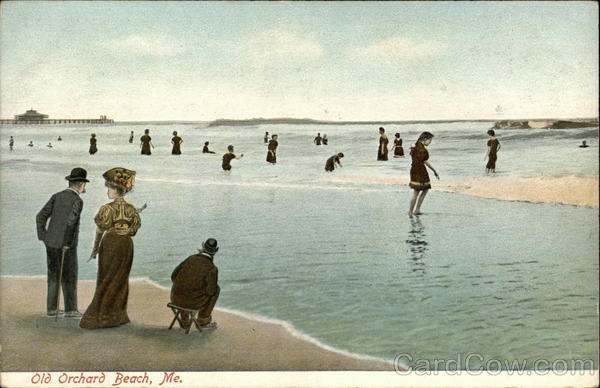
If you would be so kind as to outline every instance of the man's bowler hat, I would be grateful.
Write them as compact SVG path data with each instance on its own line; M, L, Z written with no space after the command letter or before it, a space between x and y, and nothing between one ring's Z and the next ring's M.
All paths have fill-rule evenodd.
M86 179L87 175L87 171L83 168L77 167L78 168L73 168L69 176L66 176L65 179L69 181L79 181L90 182L88 181L90 180Z
M210 254L215 254L219 249L217 242L218 241L213 238L209 238L202 244L203 250Z

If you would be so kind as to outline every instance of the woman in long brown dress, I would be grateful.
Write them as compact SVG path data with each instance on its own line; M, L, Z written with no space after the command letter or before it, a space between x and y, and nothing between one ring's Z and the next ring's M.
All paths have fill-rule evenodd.
M269 142L268 147L268 152L266 157L266 161L272 164L276 164L277 158L276 152L278 145L278 140L277 142L278 137L275 133L274 135L273 133L272 138Z
M422 214L420 212L420 208L425 197L431 186L429 177L426 166L433 171L436 178L439 180L439 176L433 166L428 162L429 156L427 147L431 142L433 135L429 132L423 132L418 139L415 145L410 152L412 159L410 174L410 181L409 185L413 190L413 196L410 203L409 216Z
M97 151L97 141L96 136L95 134L91 134L90 142L89 153L91 155L95 154Z
M488 163L486 165L486 172L487 174L491 173L495 173L496 164L497 158L497 153L500 149L500 145L499 141L495 138L495 134L494 130L489 129L487 133L490 137L487 143L487 148L486 158L488 159Z
M388 145L389 141L386 135L385 134L385 130L382 126L379 129L380 138L379 139L379 144L377 160L380 161L387 161L388 159Z
M95 258L99 254L98 270L96 288L93 299L80 321L80 327L90 329L113 327L128 323L127 305L129 288L128 281L133 259L134 247L132 238L137 232L141 224L140 216L133 205L125 201L123 197L133 188L135 177L135 171L117 167L102 174L106 181L108 199L113 199L113 202L103 205L95 217L97 228L93 251L90 258Z
M144 134L140 139L141 143L140 145L141 149L141 154L144 155L151 155L151 148L155 148L154 147L151 141L151 137L149 135L149 129L145 129Z
M393 148L394 154L394 158L397 158L404 157L404 151L402 145L403 141L399 133L396 133L395 136Z
M182 138L178 136L177 130L173 132L173 137L171 141L173 145L172 150L172 154L175 155L180 155L181 153L181 148Z

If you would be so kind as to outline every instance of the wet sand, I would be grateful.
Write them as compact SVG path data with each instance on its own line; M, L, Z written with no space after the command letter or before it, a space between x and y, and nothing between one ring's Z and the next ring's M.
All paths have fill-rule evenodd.
M162 370L185 371L345 371L394 371L393 364L373 359L364 359L329 350L290 333L283 325L255 320L221 310L215 310L213 317L220 327L216 330L206 330L201 333L194 329L187 335L178 327L168 330L173 315L166 305L169 300L169 292L145 281L131 282L128 309L131 323L117 328L86 330L78 328L79 320L62 318L56 319L45 317L46 279L0 277L1 366L3 372L20 371L145 371ZM80 281L78 288L80 311L84 310L91 301L95 285L95 281Z
M532 178L505 178L491 175L486 177L466 180L432 181L432 191L456 192L462 194L485 198L516 201L525 201L539 203L547 203L594 207L599 207L599 195L598 186L599 182L597 177L581 177L571 176L555 177L547 176ZM327 178L328 181L355 183L388 184L408 185L408 178L364 177L359 177L338 175Z

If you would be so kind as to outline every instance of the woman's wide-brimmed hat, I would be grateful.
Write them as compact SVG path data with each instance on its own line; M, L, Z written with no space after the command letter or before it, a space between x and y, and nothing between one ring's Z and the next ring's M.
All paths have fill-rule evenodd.
M87 178L87 172L85 169L78 167L72 169L70 175L65 177L66 180L71 181L78 181L89 182Z
M215 254L219 249L218 245L217 240L213 238L208 238L202 245L204 251L210 254Z
M128 192L133 188L135 181L135 176L136 172L122 167L116 167L104 172L103 176L107 183L108 184L121 188Z

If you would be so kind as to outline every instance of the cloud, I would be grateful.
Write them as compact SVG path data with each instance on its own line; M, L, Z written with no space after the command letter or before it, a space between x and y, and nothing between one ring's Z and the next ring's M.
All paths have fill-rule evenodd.
M154 56L173 56L182 53L186 50L183 44L165 36L132 34L123 39L116 39L103 43L102 46L106 49L116 53L131 55Z
M402 37L391 37L375 43L371 45L354 48L351 55L354 59L370 60L368 61L378 60L383 63L390 64L399 64L411 62L436 55L443 50L441 45L431 42L421 42L415 41Z
M319 59L323 54L323 48L319 43L282 28L275 28L262 31L252 36L242 40L242 47L245 52L246 56L256 63L267 65L274 62L276 63L298 61L309 61Z

